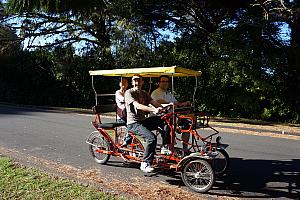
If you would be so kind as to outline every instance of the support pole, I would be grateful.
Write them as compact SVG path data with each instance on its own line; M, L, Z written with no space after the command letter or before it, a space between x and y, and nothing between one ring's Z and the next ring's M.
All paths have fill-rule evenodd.
M97 93L94 86L94 78L93 77L95 76L92 76L92 87L95 94L95 100L96 104L94 105L98 105L97 97Z

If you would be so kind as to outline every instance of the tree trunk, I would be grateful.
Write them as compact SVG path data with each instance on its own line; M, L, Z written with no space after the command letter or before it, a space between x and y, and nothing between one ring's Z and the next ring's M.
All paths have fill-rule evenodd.
M299 114L300 110L300 11L297 11L294 16L294 20L293 21L290 25L291 31L291 43L288 63L289 63L289 73L287 82L288 88L287 95L289 95L289 100L296 108Z

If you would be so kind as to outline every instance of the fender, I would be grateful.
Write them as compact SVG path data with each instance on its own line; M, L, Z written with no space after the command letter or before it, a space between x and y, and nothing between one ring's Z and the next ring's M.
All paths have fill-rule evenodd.
M112 140L107 134L106 135L104 131L104 134L101 130L99 131L94 131L91 133L89 135L86 140L86 143L92 145L94 145L90 142L92 142L92 140L95 136L99 136L100 135L104 137L108 142L109 143L109 147L111 150L112 146Z
M87 144L91 143L92 138L95 136L101 134L97 131L92 131L94 132L91 132L88 136L86 140L86 143L89 143Z
M177 171L181 171L182 167L188 162L192 160L200 159L207 160L213 159L211 157L207 156L200 155L202 154L198 152L194 152L196 153L191 153L190 155L185 157L182 159L181 160L178 164L177 167Z
M211 143L212 147L216 147L218 149L224 149L225 150L229 145L228 144L218 143L220 144L216 143L212 143L212 145Z

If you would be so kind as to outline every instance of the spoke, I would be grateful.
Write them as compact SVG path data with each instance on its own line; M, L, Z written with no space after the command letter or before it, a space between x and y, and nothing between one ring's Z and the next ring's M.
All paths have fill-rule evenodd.
M100 160L104 158L103 157L107 156L106 155L102 153L97 151L98 150L107 150L108 148L106 143L105 142L103 137L97 137L96 139L95 137L93 144L96 146L92 146L92 150L93 150L95 158Z
M207 173L208 169L205 167L204 167L200 170L201 174Z
M203 185L203 183L201 179L200 178L196 179L198 180L198 185Z
M191 176L196 177L194 176L198 173L190 172L186 172L186 176Z

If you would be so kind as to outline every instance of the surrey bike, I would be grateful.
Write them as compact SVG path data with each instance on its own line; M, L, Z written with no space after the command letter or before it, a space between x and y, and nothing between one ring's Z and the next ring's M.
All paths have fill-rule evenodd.
M208 125L209 117L204 113L195 111L193 107L185 108L175 108L174 103L164 107L164 112L160 117L170 129L171 141L170 147L171 153L168 155L160 154L160 145L158 144L156 148L156 155L153 163L154 167L163 170L173 170L181 174L182 179L185 185L197 192L207 192L213 185L217 175L225 174L228 169L229 163L229 157L225 149L228 145L220 143L221 136L214 138L219 132ZM95 94L96 104L93 108L93 112L95 113L95 117L92 123L96 130L89 135L86 141L89 145L90 152L95 161L100 164L106 164L112 155L121 158L127 162L141 163L144 151L144 141L139 135L139 133L129 132L132 137L132 143L125 147L121 147L124 138L126 134L126 127L124 123L113 122L107 123L102 123L101 114L116 112L116 104L100 104L97 99L101 95L96 92L94 85L94 76L108 76L131 77L135 74L139 74L144 77L158 77L163 74L171 77L172 83L172 93L174 90L174 77L191 76L195 77L196 81L196 85L193 97L194 102L197 85L197 77L201 75L201 72L173 66L173 67L140 68L90 71L92 78L92 83ZM200 136L201 128L209 128L215 132L205 137ZM190 141L183 141L177 137L184 132L191 134ZM185 154L177 144L187 143L189 154ZM181 125L185 122L185 126Z

